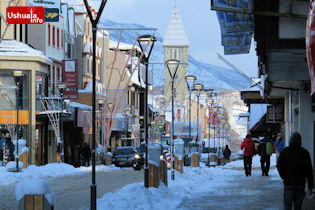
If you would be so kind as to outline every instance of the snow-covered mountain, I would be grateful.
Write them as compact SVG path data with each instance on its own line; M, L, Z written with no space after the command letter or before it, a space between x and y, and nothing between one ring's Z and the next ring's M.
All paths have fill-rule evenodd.
M241 89L249 86L249 82L239 74L232 70L201 62L189 55L188 60L188 72L187 74L196 76L198 81L199 82L203 83L206 88L223 89ZM155 33L157 40L155 44L150 58L150 62L159 63L164 63L164 51L162 45L163 39L161 35L157 32L152 31L136 30L125 30L122 34L121 42L132 44L134 43L138 35ZM158 86L164 83L164 66L160 64L149 65L153 70L153 76L154 74L153 82L153 86ZM145 26L137 24L126 24L118 23L102 18L100 24L107 27L132 28L145 28ZM120 30L108 30L110 34L110 39L117 41L120 34Z

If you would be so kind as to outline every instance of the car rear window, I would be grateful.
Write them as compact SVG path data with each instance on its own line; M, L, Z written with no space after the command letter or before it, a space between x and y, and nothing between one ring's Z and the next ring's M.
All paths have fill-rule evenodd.
M127 149L117 149L114 153L114 155L130 155L134 153L134 150L129 148Z

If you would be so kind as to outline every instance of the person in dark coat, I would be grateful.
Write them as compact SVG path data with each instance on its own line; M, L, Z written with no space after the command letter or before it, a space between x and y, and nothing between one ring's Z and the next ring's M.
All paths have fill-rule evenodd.
M261 140L258 146L258 153L260 156L261 168L262 172L262 176L269 176L270 160L270 154L267 154L267 144L268 142L272 144L272 148L274 148L274 147L270 139L266 134L264 138L264 139Z
M85 142L82 150L82 154L84 159L83 164L84 162L84 166L86 166L86 162L88 167L90 164L91 150L88 144L86 143Z
M308 189L311 194L313 186L313 172L311 160L309 152L301 146L301 136L297 131L291 135L289 142L289 147L284 148L280 154L279 158L277 162L277 169L281 178L283 179L284 183L284 204L285 210L291 209L293 202L294 206L294 209L301 209L304 197L305 192L304 192L306 181L307 180L308 185Z
M226 147L223 152L224 160L224 164L228 162L230 158L231 152L231 151L228 146L227 144Z
M245 175L247 176L251 176L252 158L255 154L255 147L254 143L250 137L250 135L248 134L242 143L240 148L242 149L240 150L244 150L243 154L244 158L244 165Z

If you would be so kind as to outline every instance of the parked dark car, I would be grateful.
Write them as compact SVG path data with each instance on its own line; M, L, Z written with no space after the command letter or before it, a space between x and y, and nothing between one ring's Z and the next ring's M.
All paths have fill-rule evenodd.
M145 150L146 146L145 143L141 143L136 149L136 152L134 156L134 163L133 168L136 170L142 170L140 169L144 166Z
M116 167L120 167L127 166L132 167L134 166L135 158L136 153L137 153L134 147L130 146L124 146L122 147L118 147L114 153L113 154L112 160Z

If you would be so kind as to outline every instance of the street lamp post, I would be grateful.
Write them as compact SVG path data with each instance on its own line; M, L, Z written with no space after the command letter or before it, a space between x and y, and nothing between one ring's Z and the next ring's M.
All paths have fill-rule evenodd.
M20 70L15 70L17 71L13 71L13 73L12 73L17 87L16 90L16 110L17 114L16 127L16 147L17 145L16 152L16 172L19 172L19 146L18 142L19 136L19 110L20 102L19 104L20 98L20 89L22 85L24 74L24 72Z
M209 149L208 156L208 163L210 167L210 159L209 155L211 146L210 145L211 131L210 133L211 125L211 109L213 104L213 100L211 99L207 99L208 111L209 116L208 119L208 145Z
M197 148L197 152L199 152L199 144L198 146L199 140L198 142L199 138L199 102L200 94L202 90L203 86L202 84L194 84L194 91L197 91L197 129L196 140Z
M61 111L59 117L59 122L60 128L59 133L60 131L59 136L60 147L61 153L60 151L61 158L61 162L65 163L64 162L64 146L63 129L63 124L62 120L63 106L64 100L63 102L64 91L66 90L67 84L65 83L58 83L57 86L58 89L60 94L61 100Z
M100 136L100 142L99 142L102 146L103 144L103 116L104 110L103 112L104 103L104 99L102 98L101 97L98 101L99 107L100 113L101 111L101 117L100 115L101 119L101 123Z
M189 107L188 111L189 115L189 141L191 141L191 95L193 88L193 86L196 80L196 77L191 75L187 75L185 78L187 85L187 86L189 90ZM189 147L189 154L190 152L190 145Z
M113 103L109 103L107 104L108 112L108 117L112 118L111 117L111 112L113 105ZM109 142L109 146L111 149L112 144L110 134L108 138L109 138L108 144ZM109 119L109 125L106 126L108 130L110 127L112 122L112 119ZM109 132L107 129L106 131Z
M147 189L148 187L148 177L149 179L148 172L148 71L149 59L156 40L155 36L147 35L143 35L138 38L138 43L142 52L146 51L147 48L150 42L152 42L151 46L147 55L144 52L144 56L143 54L146 69L145 72L145 100L144 115L145 113L144 120L145 140L146 146L145 158L144 175L144 185Z
M126 124L125 129L126 127L125 132L125 140L124 144L126 144L127 139L128 135L128 128L129 118L128 118L130 114L130 109L128 109L124 111L125 116L126 120Z
M107 0L102 0L98 11L95 20L94 17L95 17L92 13L91 9L88 3L88 0L84 0L84 3L90 20L92 25L92 29L93 49L92 72L92 125L92 168L91 185L90 183L91 191L91 210L96 210L96 206L97 190L95 175L95 140L96 142L95 135L95 131L96 109L96 43L97 25L98 23L106 3L107 3Z
M174 83L175 79L179 64L180 61L179 61L175 59L170 59L172 60L167 60L166 63L168 71L171 77L171 85L172 99L171 103L172 109L172 117L171 136L171 154L172 152L171 158L172 166L171 177L173 181L175 179L174 164L174 123L175 119L174 112Z

